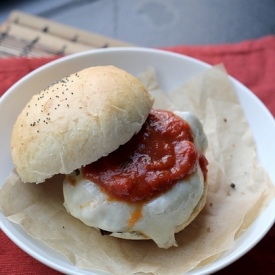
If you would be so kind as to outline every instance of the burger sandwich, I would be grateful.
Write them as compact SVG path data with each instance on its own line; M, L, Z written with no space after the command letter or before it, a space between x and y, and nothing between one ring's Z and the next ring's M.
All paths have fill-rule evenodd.
M152 109L153 99L141 82L129 73L113 66L98 66L88 68L64 78L48 87L32 98L19 115L12 131L11 144L11 154L16 169L22 181L40 183L57 174L66 174L63 185L64 205L69 213L87 225L100 230L102 234L120 238L136 240L152 239L161 249L176 246L175 234L185 228L199 213L205 204L207 193L207 161L204 155L207 145L207 140L200 122L195 115L187 112L174 112Z

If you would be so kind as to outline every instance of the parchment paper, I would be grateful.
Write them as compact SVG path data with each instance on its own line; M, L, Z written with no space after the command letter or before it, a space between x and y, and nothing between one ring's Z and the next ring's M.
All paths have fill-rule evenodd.
M246 229L267 206L275 196L275 188L257 159L254 141L243 111L237 98L232 84L225 71L219 67L214 67L201 74L196 76L177 89L166 94L159 89L153 68L149 68L139 76L155 97L154 108L188 111L195 113L202 120L209 142L209 147L206 154L209 164L209 172L208 177L209 191L206 206L193 223L184 230L176 235L178 246L166 250L158 248L152 241L129 241L101 235L96 229L90 228L66 213L63 206L62 183L63 176L58 176L41 184L23 184L15 172L9 177L0 191L0 206L9 220L22 225L31 236L40 240L53 249L63 254L77 267L103 271L118 275L126 275L138 273L161 275L166 274L181 275L196 267L203 266L216 259L221 252L231 248L235 239L241 231ZM230 187L233 182L235 187Z

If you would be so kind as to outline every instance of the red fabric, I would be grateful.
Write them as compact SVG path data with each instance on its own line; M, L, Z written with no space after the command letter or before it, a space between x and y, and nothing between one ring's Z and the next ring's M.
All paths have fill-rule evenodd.
M249 88L261 99L271 112L275 116L275 102L274 98L275 90L275 82L274 78L275 74L275 36L268 36L261 39L250 41L246 41L236 44L232 44L212 46L179 46L164 48L164 49L178 53L184 54L201 60L212 65L223 63L226 68L228 73Z
M10 58L0 59L0 96L2 96L5 92L7 90L16 82L24 76L26 75L35 69L45 64L58 58L57 56L53 56L55 57L43 58Z
M213 65L221 63L224 64L229 74L236 78L255 93L264 103L269 109L274 116L275 114L275 99L273 96L275 89L275 82L274 78L275 68L275 36L269 36L264 38L252 41L245 41L241 43L235 44L211 46L180 46L165 48L163 49L194 57ZM256 275L260 274L271 275L275 274L275 224L260 243L239 260L215 274L222 275L230 275L234 272L244 275ZM43 274L48 275L53 275L62 274L42 264L33 259L11 242L1 230L0 233L0 274L25 275ZM29 59L25 58L5 59L0 60L0 96L15 82L34 69L56 58L50 58Z

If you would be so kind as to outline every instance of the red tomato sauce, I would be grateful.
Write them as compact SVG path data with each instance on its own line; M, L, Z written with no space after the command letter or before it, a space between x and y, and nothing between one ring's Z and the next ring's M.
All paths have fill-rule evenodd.
M102 158L95 162L82 168L83 176L102 187L104 191L110 195L123 200L135 202L148 200L159 195L170 188L180 179L193 173L198 164L202 166L205 178L207 171L207 161L197 150L193 142L193 136L189 124L171 112L162 110L156 110L152 109L148 117L141 130L129 141L107 156Z

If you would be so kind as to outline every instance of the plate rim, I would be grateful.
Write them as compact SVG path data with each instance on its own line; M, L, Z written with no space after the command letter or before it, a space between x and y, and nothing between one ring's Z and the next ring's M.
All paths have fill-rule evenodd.
M28 79L45 70L46 69L56 65L57 64L65 63L69 60L77 59L81 56L91 55L95 55L100 53L104 54L108 52L136 52L164 54L172 57L184 59L198 64L206 69L212 67L211 65L192 57L177 53L167 51L167 50L156 49L137 47L116 47L118 48L96 49L83 52L59 58L44 65L34 70L22 78L9 88L3 95L0 99L0 110L1 112L1 107L8 98L13 95L14 90ZM50 263L44 258L39 255L34 256L32 252L28 250L28 247L22 242L9 232L8 228L11 222L5 217L7 221L2 221L1 215L3 214L1 210L0 221L0 229L17 245L23 250L31 256L46 265L56 270L61 272L65 272L68 274L82 274L84 273L67 273L71 270L65 269L55 263ZM253 245L244 249L225 263L217 267L210 270L203 271L202 267L201 272L197 269L198 272L193 274L199 275L208 274L207 272L215 272L231 264L241 257L254 247L266 234L271 228L275 221L275 214L272 220L271 218L270 221L265 227L261 234L260 238L256 239ZM267 117L274 122L274 129L275 125L274 119L271 113L259 98L245 86L240 82L236 79L231 76L229 76L233 83L238 86L247 93L249 93L257 102L265 112ZM96 273L90 273L94 271L89 271L89 274L98 274ZM192 269L191 271L185 274L192 274ZM4 185L0 182L0 188ZM71 262L72 268L75 268L75 267ZM273 199L273 203L275 206L275 202ZM5 227L4 223L8 223ZM207 267L211 266L211 262ZM76 268L77 269L83 270L85 269Z

